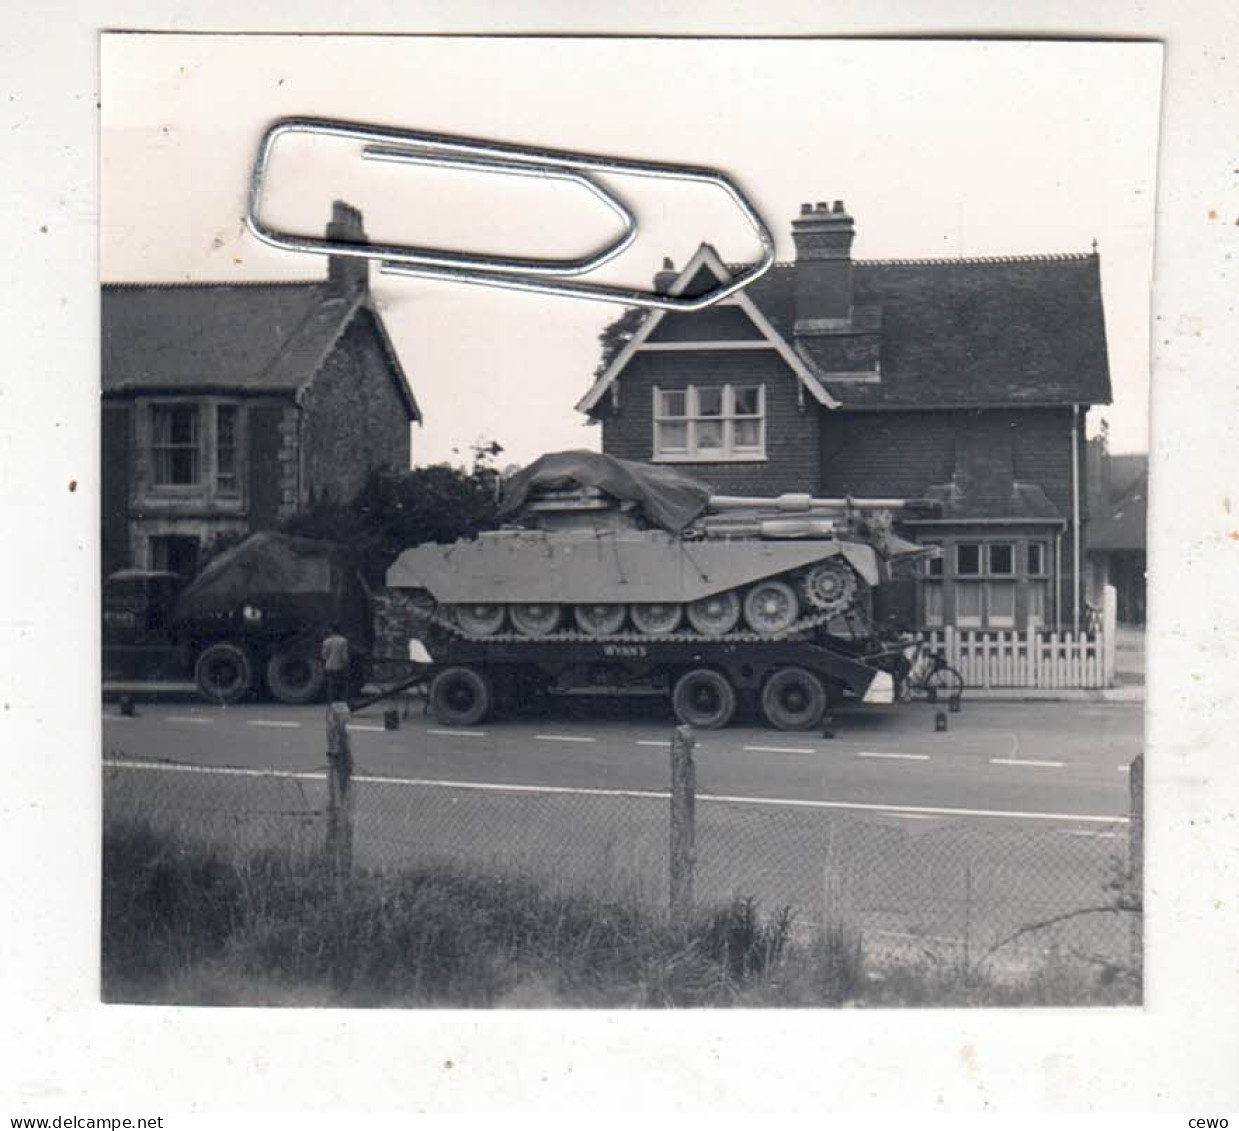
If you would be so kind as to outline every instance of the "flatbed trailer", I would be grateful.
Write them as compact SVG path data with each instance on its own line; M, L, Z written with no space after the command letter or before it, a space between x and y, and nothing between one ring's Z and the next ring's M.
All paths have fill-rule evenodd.
M668 695L679 720L705 730L726 727L743 701L758 706L769 724L787 731L818 727L831 705L846 699L862 699L880 668L833 646L805 639L730 642L652 638L638 642L557 638L494 641L458 637L420 642L430 658L413 681L428 683L428 707L435 720L446 726L475 726L493 713L506 713L543 695L572 693Z

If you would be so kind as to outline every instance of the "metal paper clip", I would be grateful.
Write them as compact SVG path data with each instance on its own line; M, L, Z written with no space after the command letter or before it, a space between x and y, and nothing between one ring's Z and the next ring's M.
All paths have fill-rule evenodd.
M737 186L721 172L704 167L646 162L399 129L312 118L291 118L278 121L264 133L251 176L246 221L251 232L265 243L285 250L379 260L384 273L581 298L647 308L687 311L703 310L745 287L766 272L774 261L774 240L766 224ZM318 237L306 237L274 229L262 220L261 209L267 169L276 140L288 133L314 134L363 141L363 159L567 181L584 187L621 218L622 233L608 245L586 257L571 259L508 257L417 246L344 242ZM639 223L616 195L589 176L590 172L706 183L720 188L735 203L761 243L761 257L738 274L699 295L685 297L608 285L566 281L599 268L623 252L635 240Z

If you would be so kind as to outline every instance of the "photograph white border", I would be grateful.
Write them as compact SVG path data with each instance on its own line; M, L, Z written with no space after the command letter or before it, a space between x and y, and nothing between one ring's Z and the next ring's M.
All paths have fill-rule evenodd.
M0 1006L4 1015L0 1109L5 1115L288 1110L962 1110L1233 1111L1238 1108L1239 874L1236 643L1239 639L1239 488L1236 484L1239 351L1232 256L1239 255L1238 23L1222 0L1190 6L1153 0L1131 14L1102 16L1075 3L983 3L786 3L660 6L529 3L506 11L484 0L403 5L355 0L346 16L328 0L280 6L235 0L186 0L171 9L155 0L42 5L23 0L11 9L0 59L4 90L6 301L0 310L7 371L0 384L7 547L3 568L5 656L0 713L8 780L0 794L0 838L6 930L0 933ZM98 769L98 404L80 396L98 375L97 148L98 32L106 27L142 30L888 35L978 35L1164 38L1167 45L1159 190L1154 321L1148 692L1148 985L1143 1011L773 1011L766 1013L375 1012L187 1009L104 1006L97 1002Z

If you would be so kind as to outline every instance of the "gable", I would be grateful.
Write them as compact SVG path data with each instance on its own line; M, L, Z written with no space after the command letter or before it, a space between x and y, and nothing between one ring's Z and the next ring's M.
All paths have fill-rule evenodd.
M626 367L639 352L677 349L701 353L727 349L767 349L779 355L799 381L802 392L806 389L813 399L829 409L839 404L822 385L810 367L754 304L745 291L741 290L704 311L689 313L655 310L641 324L631 338L576 406L578 410L592 415L604 395L614 391ZM712 247L703 243L670 289L673 295L689 293L694 289L704 290L718 282L726 282L732 276ZM739 337L730 338L704 337L708 323L698 320L711 313ZM672 322L665 338L655 337L666 322Z

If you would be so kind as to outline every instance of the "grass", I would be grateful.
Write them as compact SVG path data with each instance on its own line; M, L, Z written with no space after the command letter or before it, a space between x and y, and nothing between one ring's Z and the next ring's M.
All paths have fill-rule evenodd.
M690 923L675 927L635 897L604 897L552 889L529 880L442 865L380 873L357 868L341 887L322 856L287 849L222 853L139 823L112 821L104 827L103 992L105 1000L172 1004L373 1007L676 1007L981 1004L1073 1004L1124 999L1121 979L1103 993L1075 967L1034 972L1026 983L995 984L934 963L911 962L868 972L860 933L839 926L826 930L799 929L790 908L766 914L748 897L700 910Z

